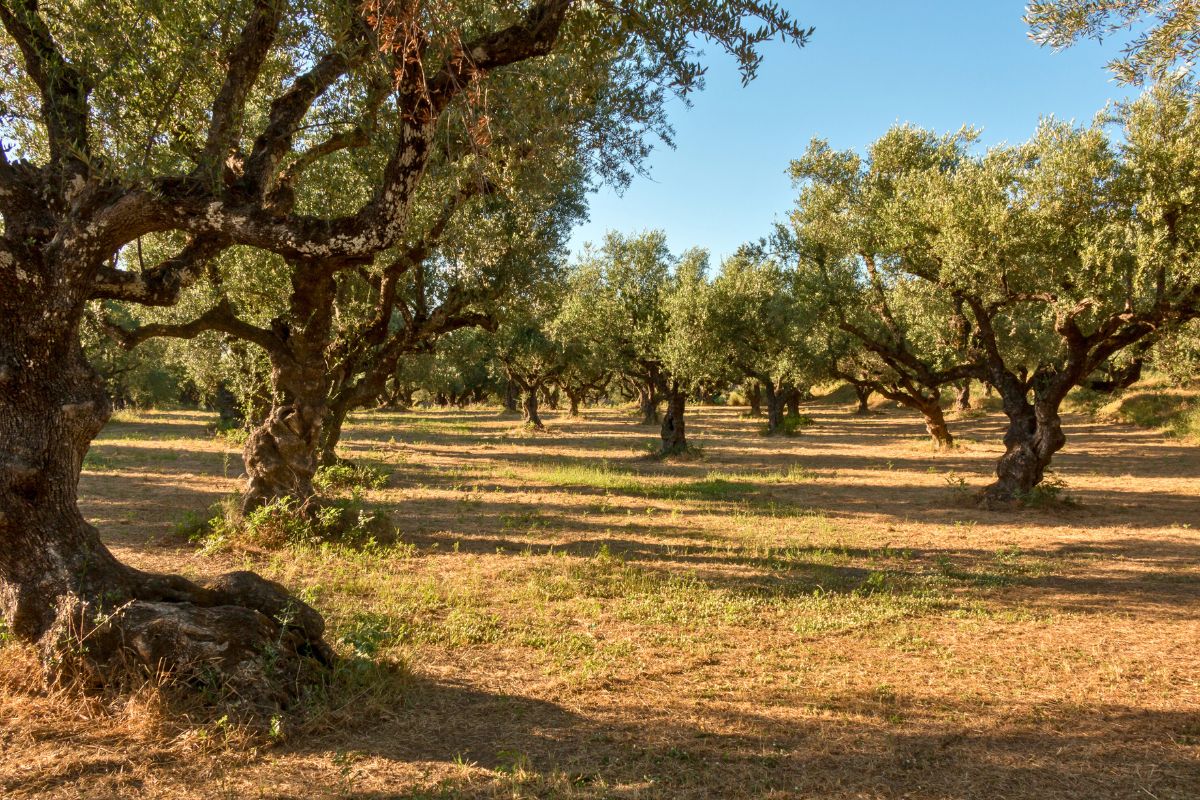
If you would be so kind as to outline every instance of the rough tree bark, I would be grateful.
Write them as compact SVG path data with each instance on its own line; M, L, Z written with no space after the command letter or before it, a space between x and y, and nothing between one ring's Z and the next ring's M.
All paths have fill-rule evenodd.
M954 447L954 441L946 423L943 411L937 399L926 399L920 402L913 404L922 415L927 431L938 449L948 449Z
M522 406L523 422L527 425L539 430L544 430L544 425L538 413L538 388L534 386L524 390L522 400Z
M247 572L232 573L205 583L141 572L118 562L77 509L77 487L84 455L111 412L99 378L87 363L76 337L82 302L43 317L40 309L57 307L48 300L42 306L10 296L0 307L13 327L0 341L0 550L0 610L14 637L40 645L47 664L59 670L77 670L84 679L111 682L124 670L150 674L161 670L189 683L217 682L252 703L281 703L287 690L281 678L296 674L296 662L309 656L326 662L332 654L322 640L323 622L316 612L275 584ZM42 265L28 265L31 276Z
M799 406L804 393L797 387L789 386L784 391L787 412L790 417L797 418L800 416Z
M316 492L312 482L319 460L329 392L326 355L331 342L334 298L336 287L333 271L301 265L293 268L293 284L287 326L275 325L279 346L267 350L272 361L275 396L273 406L265 421L251 432L244 449L247 484L242 503L243 513L289 497L298 500L300 513L305 516L315 509Z
M325 467L333 466L346 462L336 455L336 449L339 444L344 424L349 412L349 403L335 399L328 407L327 413L321 434L319 465ZM401 410L408 410L411 406L411 394L408 403Z
M0 21L41 101L38 134L39 161L9 161L6 147L0 149L0 319L8 326L0 340L0 612L17 638L41 644L50 664L96 667L88 676L111 683L132 666L141 671L167 671L192 683L221 683L245 701L276 701L304 658L330 659L319 615L279 586L247 573L232 573L205 584L135 570L118 562L77 510L77 486L85 451L112 411L98 379L83 357L78 337L84 308L91 299L115 299L150 305L173 306L207 261L232 244L263 248L285 257L367 259L398 244L433 145L439 117L481 74L553 51L571 2L540 2L520 21L466 42L429 71L424 42L396 62L393 77L399 120L396 143L365 206L347 216L327 220L292 213L295 197L285 165L322 149L292 154L297 132L313 104L372 48L373 37L352 35L309 63L268 106L263 127L250 130L247 106L291 8L284 2L249 3L241 29L230 41L201 147L194 150L195 167L186 173L124 178L122 163L108 165L90 148L92 79L64 53L36 2L0 3ZM145 270L120 269L113 254L142 236L170 230L190 233L191 240L179 253ZM401 31L421 12L402 8Z
M573 418L576 418L580 416L580 405L582 397L580 393L567 390L565 393L567 394L569 405L568 415Z
M983 498L985 505L1002 504L1021 498L1041 482L1054 454L1064 446L1066 440L1062 430L1058 408L1059 404L1053 396L1038 398L1033 402L1029 401L1025 387L1014 380L1001 383L999 387L1009 423L1004 437L1005 453L1001 458L996 469L997 480L986 489Z
M667 392L667 409L661 424L661 444L660 455L667 456L685 453L688 446L686 441L684 416L686 405L686 393L673 385Z
M970 401L970 394L971 384L970 379L966 379L955 385L955 398L952 406L952 410L959 413L970 411L972 407Z
M509 413L516 413L519 411L520 395L520 390L513 380L508 380L505 385L505 391L503 399L503 411Z
M658 408L659 404L658 394L653 386L638 386L639 424L649 426L660 424Z

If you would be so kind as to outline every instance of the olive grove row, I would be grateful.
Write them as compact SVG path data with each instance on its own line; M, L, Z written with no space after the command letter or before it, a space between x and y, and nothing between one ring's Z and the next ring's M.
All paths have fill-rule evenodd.
M1012 423L993 496L1002 498L1036 482L1062 440L1056 409L1067 390L1146 342L1181 329L1197 308L1197 113L1191 87L1175 68L1195 55L1195 3L1031 3L1027 17L1036 37L1056 46L1152 15L1116 68L1124 80L1155 83L1142 98L1091 129L1047 124L1025 145L979 153L968 131L944 137L909 128L888 132L864 158L817 142L792 166L800 195L789 225L728 261L713 280L699 251L672 258L659 236L613 237L572 269L564 264L565 241L597 183L625 184L641 171L652 143L672 138L664 104L702 87L704 44L727 51L749 81L769 40L805 45L812 33L772 1L525 0L515 3L415 0L127 0L121 3L0 0L0 322L0 616L9 635L42 648L47 666L104 683L132 667L172 672L191 685L225 681L237 696L278 706L293 689L284 678L333 659L319 612L249 571L198 581L140 571L118 561L76 506L83 456L112 413L109 391L132 366L124 351L140 347L187 362L195 392L238 396L254 425L245 446L248 509L286 494L313 510L312 474L322 457L332 458L345 415L400 389L441 341L456 343L483 330L534 420L538 387L552 378L585 393L610 374L641 398L647 415L665 398L664 450L683 448L686 399L724 383L754 379L777 422L779 403L819 375L836 375L920 408L940 436L932 396L970 377L996 387ZM258 409L248 402L256 363L270 376Z

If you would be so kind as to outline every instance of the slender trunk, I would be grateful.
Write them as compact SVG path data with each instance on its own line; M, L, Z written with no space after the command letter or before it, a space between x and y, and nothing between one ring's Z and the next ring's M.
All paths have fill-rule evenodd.
M874 390L869 387L855 385L854 389L858 403L855 414L865 414L869 413L869 399Z
M88 364L77 339L82 302L53 314L40 311L56 307L52 298L36 296L36 289L21 287L21 291L0 300L0 315L12 324L0 341L0 613L14 637L41 646L47 669L59 675L73 673L92 683L120 683L124 678L166 672L187 683L228 690L252 704L279 704L280 675L296 674L298 657L309 653L326 661L332 654L322 640L323 622L317 613L276 585L247 572L232 573L201 585L176 576L146 574L118 562L77 508L77 488L84 455L111 412L101 382ZM29 265L35 275L41 265ZM272 658L263 655L274 646Z
M961 413L971 411L970 396L971 383L970 379L966 379L955 386L955 399L952 407L953 411Z
M503 408L505 412L512 413L517 413L520 399L520 388L512 381L510 380L505 383L505 392L503 398Z
M661 425L661 455L668 456L684 453L687 449L684 418L686 403L686 393L674 388L668 393L667 404L667 410Z
M522 405L523 419L525 424L539 430L544 429L544 425L538 414L538 391L536 387L528 389L524 392Z
M773 435L780 432L782 425L786 398L783 392L776 389L772 382L764 382L763 386L767 405L767 435Z
M1000 386L1000 390L1009 424L1004 437L1005 453L999 461L996 470L997 480L984 490L983 504L1005 503L1022 498L1042 481L1053 456L1066 444L1059 413L1061 398L1058 392L1050 392L1030 403L1025 388L1010 380L1011 385Z
M658 408L659 400L653 388L647 387L639 387L638 393L638 397L640 417L639 425L655 425L659 424L659 419Z
M553 388L544 392L545 396L547 407L554 411L559 409L560 392L557 388Z
M325 421L322 427L319 465L327 467L342 463L342 459L337 456L336 451L349 410L350 404L342 399L335 399L329 406Z
M581 394L577 392L566 391L569 402L569 416L573 418L580 416L580 410Z
M750 408L750 416L755 418L762 417L761 403L762 401L762 386L757 382L751 382L746 389L746 395Z
M800 389L795 387L789 387L786 391L786 402L788 415L794 418L800 417L799 407L802 397L802 393Z

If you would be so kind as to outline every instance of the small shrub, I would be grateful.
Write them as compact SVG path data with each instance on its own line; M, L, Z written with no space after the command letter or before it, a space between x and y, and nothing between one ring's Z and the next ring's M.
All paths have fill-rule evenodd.
M206 522L193 512L186 516L176 528L201 547L202 552L211 553L234 549L257 549L272 550L292 546L311 546L326 542L338 542L361 546L368 546L395 538L395 530L387 514L369 511L358 496L322 503L307 513L302 513L297 499L285 497L243 514L237 497L228 498L215 505Z
M385 488L390 477L390 473L375 467L345 463L325 467L319 468L314 476L313 483L320 490L325 491L337 489L345 489L356 491Z
M1171 421L1168 429L1171 434L1180 439L1192 442L1200 442L1200 404L1176 415Z
M803 428L810 426L815 421L807 415L800 415L798 416L788 416L784 418L782 426L782 431L785 436L792 436L797 435L801 432Z
M964 477L953 474L948 474L943 477L954 496L961 500L967 500L971 495L969 483Z
M1040 483L1018 497L1021 503L1028 508L1046 508L1058 506L1074 506L1078 503L1066 494L1067 485L1065 481L1056 476L1048 476Z

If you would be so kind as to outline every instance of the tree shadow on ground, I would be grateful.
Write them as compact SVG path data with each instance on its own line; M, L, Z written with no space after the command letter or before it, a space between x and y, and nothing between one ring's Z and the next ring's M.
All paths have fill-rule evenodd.
M1192 800L1200 783L1200 762L1196 759L1200 715L1103 704L1001 707L985 701L897 694L886 689L807 698L804 691L781 692L756 707L739 700L736 691L696 704L665 697L634 719L602 706L569 709L546 700L461 684L421 680L394 717L359 736L340 734L289 745L290 754L321 756L350 747L373 762L371 772L347 793L354 797L707 797L1030 798L1108 798L1150 796L1165 800ZM401 795L388 788L390 769L404 769L427 764L440 778L425 788Z

